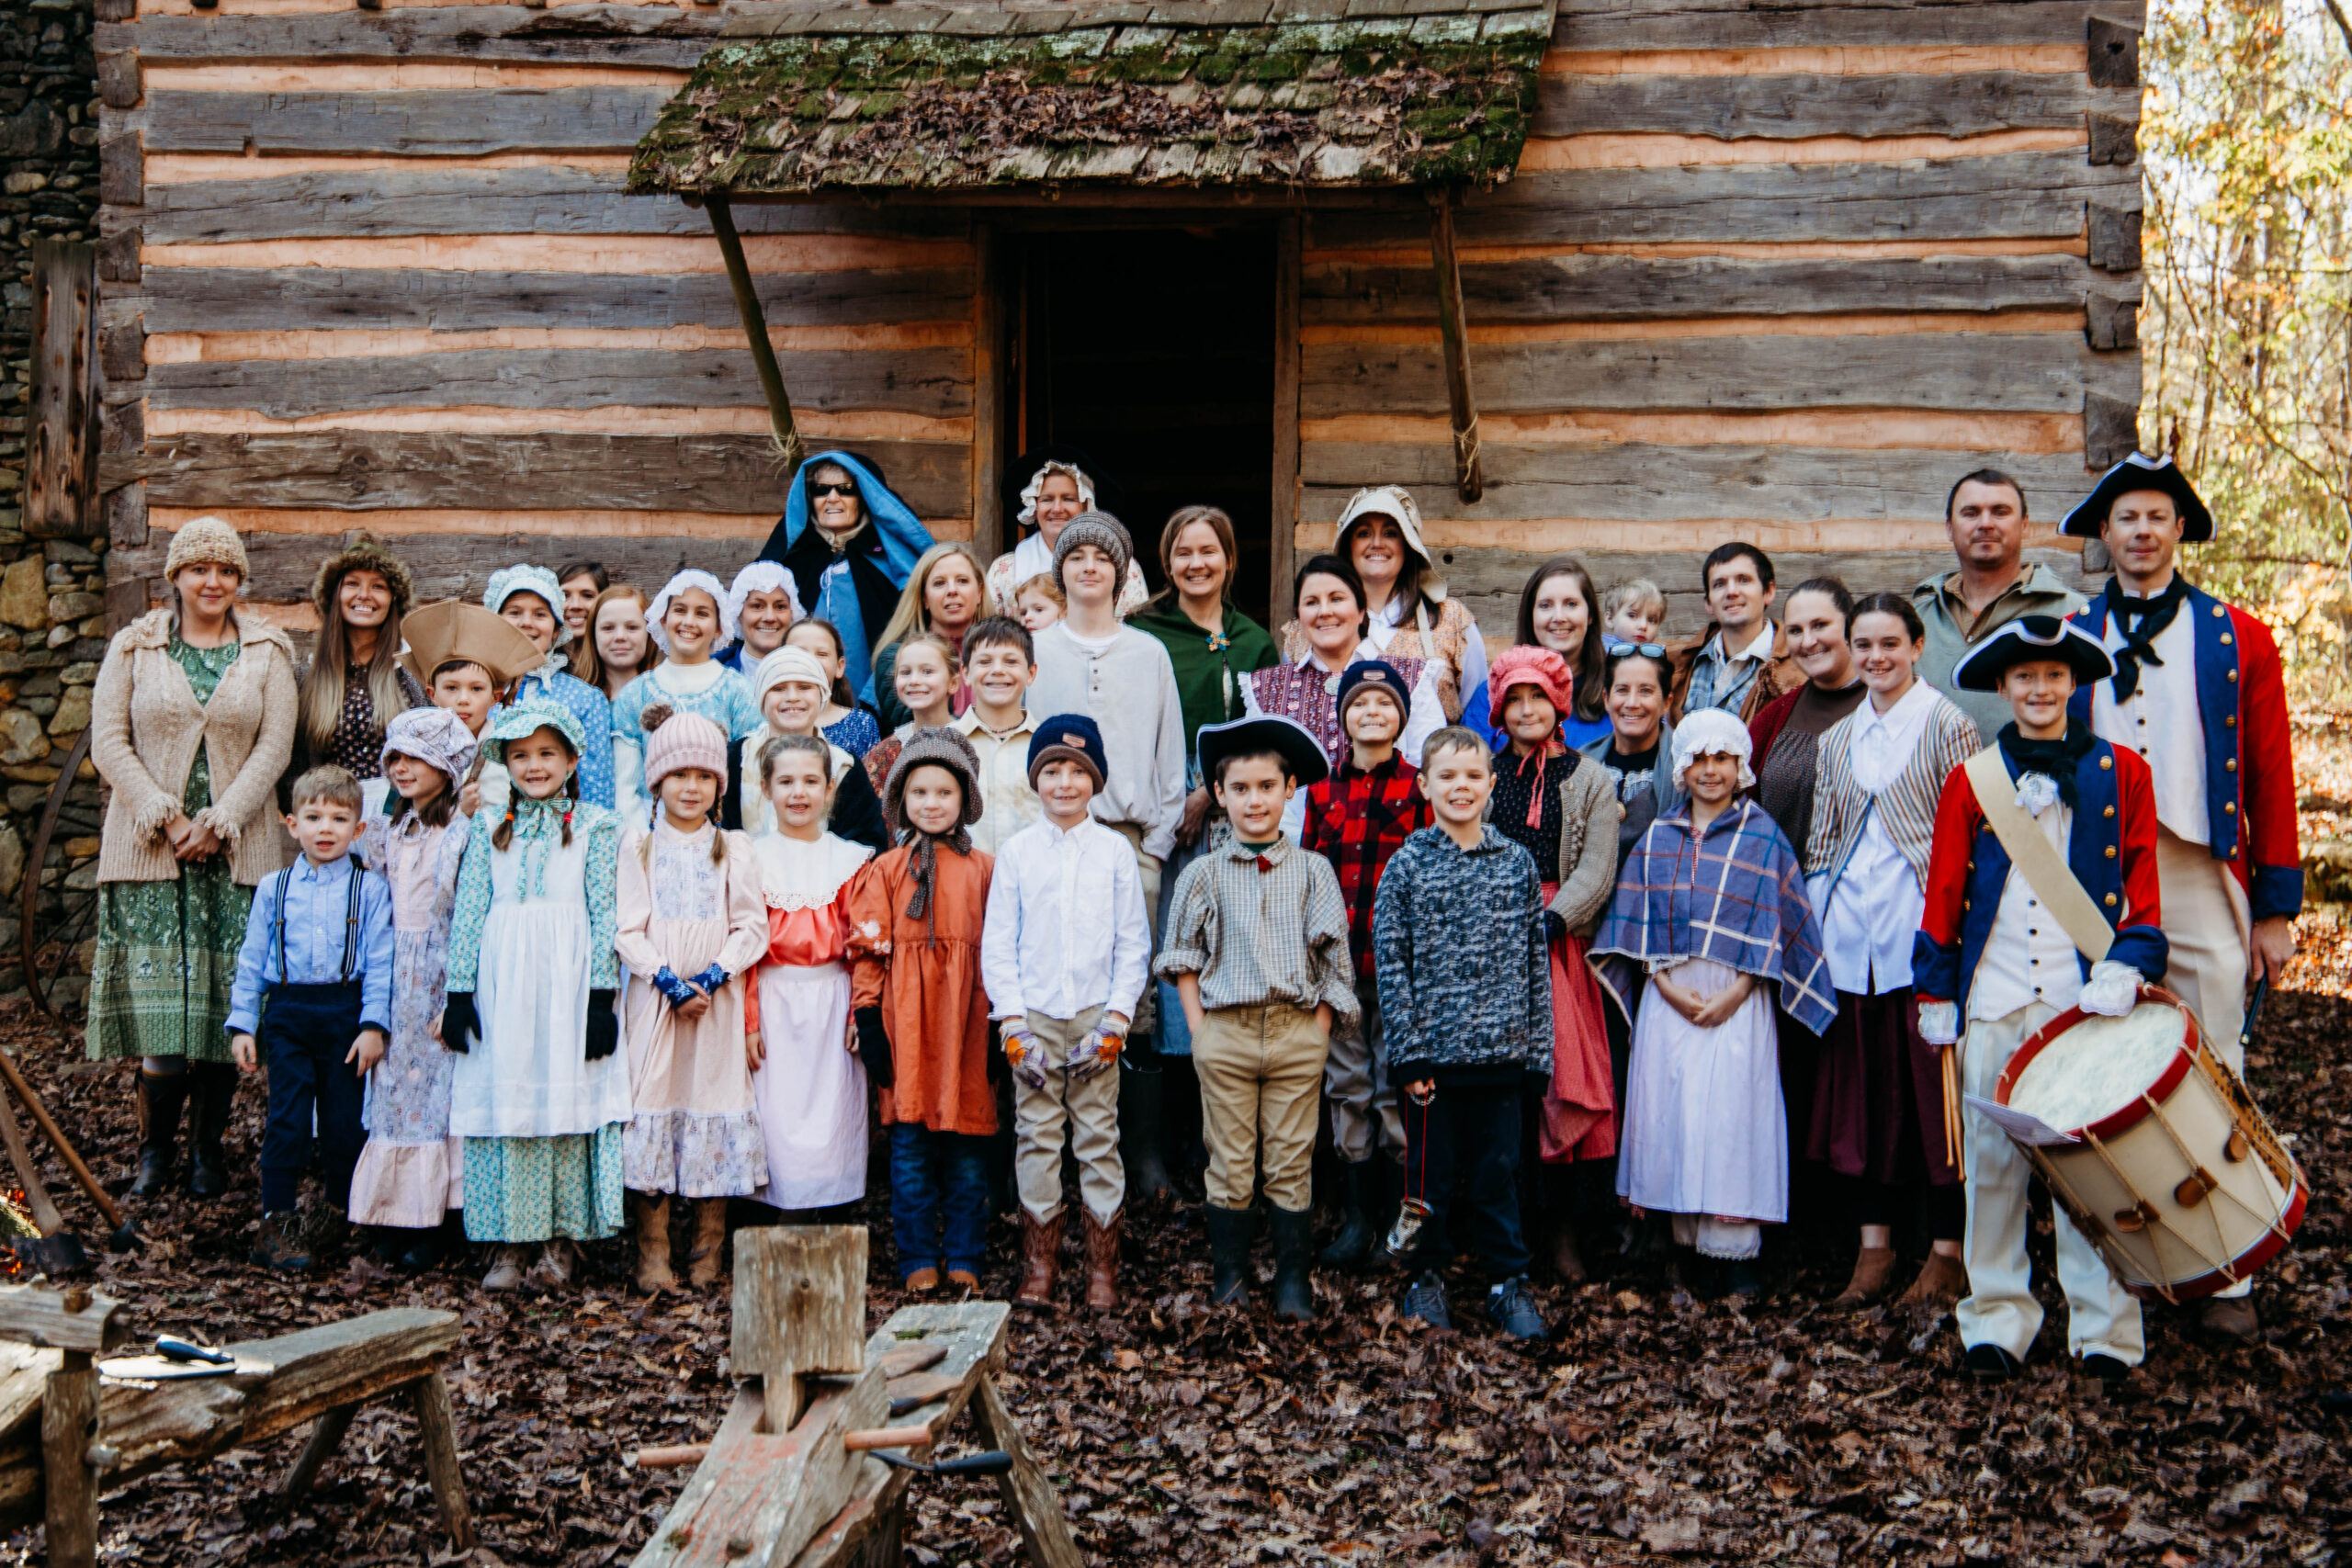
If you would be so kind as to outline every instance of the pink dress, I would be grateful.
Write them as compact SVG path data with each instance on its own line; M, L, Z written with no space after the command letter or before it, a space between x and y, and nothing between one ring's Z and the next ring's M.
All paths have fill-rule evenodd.
M764 1044L764 1063L752 1074L752 1090L764 1142L767 1179L754 1198L782 1210L808 1210L857 1201L865 1194L867 1152L867 1091L864 1068L850 1045L851 978L846 958L849 885L872 851L829 834L810 842L776 834L755 840L761 895L766 908L767 945L755 970L752 1021Z

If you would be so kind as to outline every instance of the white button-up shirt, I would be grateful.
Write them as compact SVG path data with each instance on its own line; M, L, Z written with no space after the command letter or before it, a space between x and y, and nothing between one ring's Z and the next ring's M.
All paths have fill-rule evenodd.
M2091 723L2100 739L2138 754L2151 768L2157 817L2162 826L2184 840L2202 846L2211 842L2206 797L2206 758L2195 670L2194 604L2185 604L2152 645L2162 665L2142 661L2133 696L2118 704L2111 679L2098 681L2094 689ZM2114 615L2109 616L2104 645L2111 651L2122 648L2124 640Z
M2076 948L2047 908L2041 905L2023 875L2013 867L2007 877L1989 938L1970 985L1968 1012L1970 1020L1996 1021L2037 1001L2061 1011L2075 1005L2084 981ZM2055 800L2035 820L2064 862L2070 843L2072 810Z
M1912 984L1911 946L1925 912L1924 891L1916 872L1893 841L1877 809L1871 809L1854 847L1833 885L1826 866L1809 885L1823 930L1826 955L1834 985L1840 990L1862 996L1890 991ZM1849 719L1849 761L1854 782L1874 796L1894 784L1917 750L1939 695L1923 682L1917 682L1883 715L1867 697Z
M975 846L995 857L1013 836L1039 819L1043 808L1027 778L1026 761L1035 728L1035 717L1025 715L1013 730L1000 735L983 726L975 705L951 726L967 738L980 764L978 785L983 806L982 818L968 829Z
M1132 1019L1148 973L1150 937L1135 851L1125 835L1091 818L1067 831L1042 818L1007 840L996 854L981 943L982 976L996 1020L1018 1020L1033 1012L1065 1021L1097 1005Z

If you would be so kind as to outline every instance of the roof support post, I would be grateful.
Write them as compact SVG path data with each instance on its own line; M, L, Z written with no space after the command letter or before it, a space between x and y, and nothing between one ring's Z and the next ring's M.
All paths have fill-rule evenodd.
M790 402L772 345L763 316L726 196L711 193L701 197L719 245L738 310L746 331L752 360L769 411L776 448L788 469L797 470L808 455L794 419Z
M1424 190L1433 212L1431 244L1455 461L1456 487L1463 502L1476 503L1483 493L1483 470L1477 415L1472 386L1460 273L1455 247L1453 213L1453 192L1448 187L1431 186Z

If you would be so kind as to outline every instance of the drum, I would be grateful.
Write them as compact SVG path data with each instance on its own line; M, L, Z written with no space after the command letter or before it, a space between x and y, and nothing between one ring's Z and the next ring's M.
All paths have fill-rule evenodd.
M2119 1281L2135 1296L2177 1303L2210 1295L2245 1280L2283 1248L2302 1217L2309 1190L2297 1164L2272 1131L2240 1078L2211 1052L2190 1009L2161 987L2143 986L2135 1010L2120 1019L2072 1010L2060 1014L2020 1044L1996 1081L1996 1102L2033 1118L2061 1137L2047 1142L2012 1133L2078 1228L2099 1247Z

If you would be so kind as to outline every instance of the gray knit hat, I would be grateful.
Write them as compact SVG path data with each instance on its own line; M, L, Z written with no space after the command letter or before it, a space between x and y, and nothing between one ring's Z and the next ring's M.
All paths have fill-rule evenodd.
M956 775L962 786L964 800L959 828L977 824L984 811L978 783L979 763L970 742L961 732L947 727L916 728L906 740L887 778L883 793L885 812L890 823L902 825L908 822L901 808L906 782L913 770L923 765L940 765Z
M1065 525L1056 542L1053 558L1053 570L1056 582L1068 592L1062 574L1063 565L1069 553L1080 545L1092 545L1111 555L1115 568L1113 580L1114 597L1124 586L1134 555L1132 540L1125 525L1114 514L1099 510L1090 510L1080 513Z

